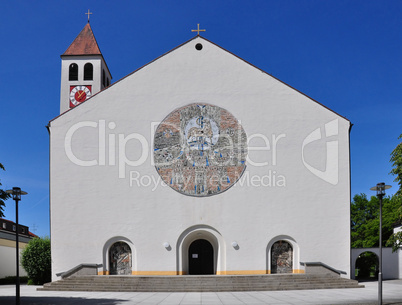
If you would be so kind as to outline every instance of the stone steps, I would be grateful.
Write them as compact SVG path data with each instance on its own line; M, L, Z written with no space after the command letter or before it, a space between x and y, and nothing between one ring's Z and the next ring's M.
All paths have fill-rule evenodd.
M78 276L69 278L46 284L37 290L54 291L105 291L128 292L195 292L218 291L261 291L284 290L325 289L348 288L359 288L364 287L356 281L334 276L323 275L283 274L276 274L274 275L228 276L224 275L218 276Z

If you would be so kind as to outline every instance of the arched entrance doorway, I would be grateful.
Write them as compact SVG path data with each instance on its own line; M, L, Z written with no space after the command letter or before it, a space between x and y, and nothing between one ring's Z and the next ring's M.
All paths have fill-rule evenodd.
M378 280L379 262L378 256L375 253L368 251L365 252L361 253L356 260L355 267L355 279L362 281L363 280L367 281L370 280Z
M271 273L293 273L293 249L290 243L285 241L281 240L276 242L272 245L271 252Z
M123 242L116 242L110 247L109 252L109 269L110 275L123 275L132 273L132 254L131 249L127 243Z
M213 248L212 244L208 241L204 239L197 239L191 243L188 251L189 273L191 275L214 274L214 257Z

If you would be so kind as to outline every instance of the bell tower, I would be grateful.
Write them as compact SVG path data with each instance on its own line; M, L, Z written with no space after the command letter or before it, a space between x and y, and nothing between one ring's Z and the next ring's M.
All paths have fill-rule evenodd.
M94 94L100 91L110 85L112 77L98 45L88 19L88 22L69 47L61 56L62 65L61 70L61 83L60 106L60 114L78 105L86 100Z

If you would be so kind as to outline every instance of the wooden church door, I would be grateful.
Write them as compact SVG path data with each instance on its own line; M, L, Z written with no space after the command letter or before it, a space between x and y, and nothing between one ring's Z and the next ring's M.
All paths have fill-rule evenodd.
M189 275L193 275L214 274L214 257L213 248L210 242L203 239L199 239L192 242L189 248L188 256L189 266Z
M131 250L128 244L121 242L116 242L110 247L109 254L109 271L111 275L124 275L133 273L131 268L132 264Z

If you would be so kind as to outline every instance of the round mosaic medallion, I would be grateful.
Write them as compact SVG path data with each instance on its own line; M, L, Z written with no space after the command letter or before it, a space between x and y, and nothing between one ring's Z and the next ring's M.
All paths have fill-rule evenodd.
M209 104L190 104L172 112L160 123L155 132L154 147L154 159L156 168L163 181L172 188L183 194L194 196L206 196L218 194L230 188L241 176L244 171L247 152L247 136L237 119L225 109Z

